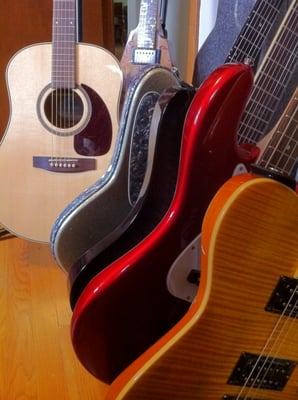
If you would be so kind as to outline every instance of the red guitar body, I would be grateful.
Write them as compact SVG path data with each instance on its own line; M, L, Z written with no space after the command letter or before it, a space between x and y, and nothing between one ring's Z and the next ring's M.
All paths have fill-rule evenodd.
M96 377L101 381L110 382L133 361L172 327L186 313L190 304L171 295L167 289L166 280L169 269L180 254L201 232L202 221L207 208L214 195L221 185L232 176L239 165L249 168L258 156L257 148L238 146L236 139L240 119L253 84L253 76L250 67L244 64L226 64L213 72L198 89L187 112L183 131L179 169L175 194L168 210L161 221L149 235L136 246L96 275L88 284L80 296L74 309L71 327L72 340L75 351L82 364Z

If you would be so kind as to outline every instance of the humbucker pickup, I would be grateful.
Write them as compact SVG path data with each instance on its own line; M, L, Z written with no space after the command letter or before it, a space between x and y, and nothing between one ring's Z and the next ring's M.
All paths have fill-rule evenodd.
M243 352L240 357L227 383L231 385L241 386L245 385L248 387L257 387L262 389L266 389L279 391L284 388L292 373L296 365L296 362L291 360L276 358Z
M275 288L267 305L265 309L269 312L281 314L294 318L298 317L298 278L290 278L285 276L281 276Z

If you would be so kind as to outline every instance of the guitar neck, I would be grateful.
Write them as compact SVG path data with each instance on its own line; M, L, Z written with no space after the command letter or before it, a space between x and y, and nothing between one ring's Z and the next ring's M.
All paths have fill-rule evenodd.
M283 0L257 0L248 18L227 57L225 62L243 62L248 58L254 66L257 64L257 60L261 50L264 40L276 19L281 7Z
M52 88L75 88L75 67L76 63L75 56L76 32L77 23L76 18L76 0L53 0L53 7L52 50Z
M171 69L173 68L173 63L167 39L163 33L159 12L159 0L142 0L140 6L139 22L136 28L130 32L125 48L120 61L121 70L122 70L124 78L123 92L126 93L131 83L146 66L151 65L159 65Z
M276 168L280 171L286 174L291 175L297 165L298 155L298 88L297 88L277 125L264 140L264 149L258 161L258 165L265 168Z
M158 8L159 10L159 0L141 0L138 29L137 41L137 45L133 52L132 58L132 62L138 64L155 64L159 63L160 57L160 50L156 48L156 41L158 24L160 24L159 15Z
M292 0L291 4L273 40L255 77L255 83L239 127L238 136L239 142L246 142L257 143L268 131L268 126L275 112L293 73L297 64L297 53L298 33L297 29L298 19L298 4L296 0Z

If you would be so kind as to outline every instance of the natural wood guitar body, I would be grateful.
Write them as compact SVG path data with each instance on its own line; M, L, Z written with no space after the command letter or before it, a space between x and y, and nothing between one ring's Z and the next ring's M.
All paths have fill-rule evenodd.
M217 194L206 213L202 229L202 253L201 278L198 295L188 312L178 324L122 373L111 386L107 399L144 400L196 400L218 399L297 400L298 369L296 364L298 359L297 283L298 267L298 198L294 191L275 181L247 174L231 178ZM228 383L242 353L266 357L267 373L263 369L264 362L260 359L258 372L254 371L249 380L254 382L253 387ZM284 299L284 315L265 310L272 294L278 292ZM296 278L288 300L284 291L275 289L281 276ZM287 360L279 372L275 364ZM285 384L283 388L278 388L280 378ZM244 374L243 367L239 367L240 374ZM250 372L249 364L245 373Z
M109 166L118 129L118 108L122 82L122 74L117 60L107 51L94 45L76 44L76 85L85 85L95 92L108 111L112 128L112 138L109 148L101 155L95 157L91 155L81 156L74 147L75 135L83 129L89 131L86 138L88 142L88 135L101 135L104 127L98 120L100 112L97 108L98 103L84 102L85 126L79 124L77 130L54 133L46 126L40 115L42 108L39 104L40 95L51 82L51 58L52 44L44 43L27 47L16 54L9 63L7 71L7 81L10 104L10 119L0 149L1 192L0 221L7 229L18 236L35 241L49 242L51 228L57 216L75 197L101 177ZM95 168L84 172L55 172L32 166L34 156L61 159L95 159Z

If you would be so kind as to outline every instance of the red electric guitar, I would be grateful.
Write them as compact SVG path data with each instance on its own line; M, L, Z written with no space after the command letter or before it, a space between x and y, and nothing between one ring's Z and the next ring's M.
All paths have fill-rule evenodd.
M199 400L206 399L242 400L246 399L263 400L297 400L298 360L298 198L294 191L277 181L251 174L242 174L229 179L216 194L208 208L202 224L202 243L200 251L202 269L200 284L196 299L184 317L164 336L144 353L113 382L105 400Z
M86 368L100 380L110 382L126 367L173 326L185 313L189 307L189 302L173 297L169 292L166 285L166 278L170 267L182 251L200 232L203 216L215 192L233 173L237 164L249 165L259 155L237 145L236 134L240 119L253 83L253 75L250 67L243 64L227 64L214 71L198 90L187 111L183 132L179 169L175 194L169 208L155 229L135 247L98 274L84 289L75 306L72 322L72 337L73 345L78 357ZM152 179L148 189L155 191L157 197L165 189L158 184L158 179ZM226 169L226 175L218 173L222 169Z
M87 233L83 238L78 232L87 218L65 218L59 228L57 237L54 241L53 252L61 260L63 255L67 254L69 259L75 260L69 269L70 302L72 307L88 282L101 270L137 244L141 240L156 226L160 219L154 217L158 214L160 218L166 210L165 201L158 201L152 208L152 200L148 200L142 208L140 217L136 216L130 226L120 238L109 245L104 251L100 242L89 247L87 251L78 258L74 258L83 241L91 243L90 238L103 226L107 226L107 221L104 225L100 216L102 207L98 207L92 211L92 216L97 216L95 220L82 230ZM249 140L248 131L254 139L267 132L266 129L273 113L286 88L287 82L292 75L297 57L295 51L288 51L285 43L290 42L291 48L295 49L296 43L296 32L294 28L297 17L292 2L270 49L264 57L262 63L262 74L258 68L253 90L241 120L240 126L246 142ZM255 69L262 46L268 32L276 19L283 2L279 0L272 2L257 0L227 58L227 62L241 62L247 57ZM180 125L171 123L171 118L175 120L177 105L171 117L168 113L163 130L166 130L169 123L176 133ZM169 167L169 162L165 160L158 165L158 178L163 182L167 182L168 178L162 176L165 166ZM261 114L264 108L258 107L260 98L271 105L270 111L265 116ZM167 184L169 202L175 189L175 185L171 190ZM237 173L245 171L245 165L237 165ZM169 151L165 147L164 154L160 153L160 157L164 158ZM65 232L68 241L59 240ZM285 67L283 73L279 74L281 66ZM163 199L166 195L166 190L162 189ZM87 204L84 212L88 212L89 204ZM262 121L262 130L259 125L260 117ZM68 232L62 228L69 225ZM168 139L172 142L174 134ZM154 184L158 187L158 181Z
M118 112L122 83L122 72L116 58L106 50L97 46L77 42L76 0L53 0L53 43L36 44L22 49L9 62L6 76L9 93L10 107L10 119L0 149L1 198L0 207L0 223L11 232L23 238L43 242L49 242L51 229L57 216L71 200L105 174L110 164L118 130Z

